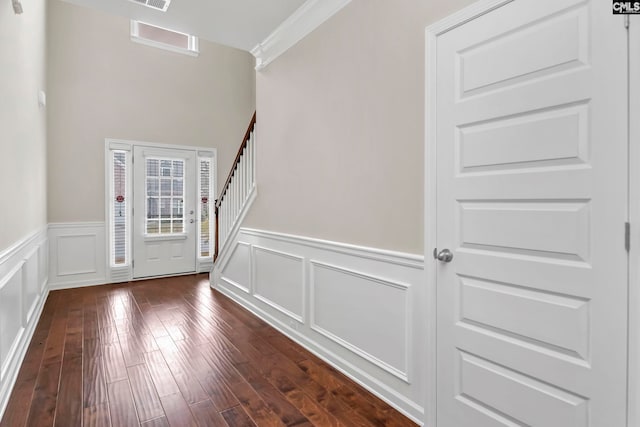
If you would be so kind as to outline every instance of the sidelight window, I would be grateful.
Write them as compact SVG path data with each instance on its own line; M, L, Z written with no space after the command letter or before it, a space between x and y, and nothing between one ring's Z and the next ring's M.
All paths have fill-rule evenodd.
M128 215L130 203L129 194L129 152L121 150L109 150L110 178L110 196L109 200L110 220L110 232L111 236L110 243L110 257L111 265L115 267L128 265L129 255L128 251L129 215Z
M212 206L213 200L211 199L212 189L212 158L199 158L199 222L199 242L198 253L201 258L208 258L212 256L212 211Z

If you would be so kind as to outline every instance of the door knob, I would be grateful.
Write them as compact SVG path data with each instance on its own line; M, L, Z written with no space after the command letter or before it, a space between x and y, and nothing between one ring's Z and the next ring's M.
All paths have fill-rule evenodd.
M452 261L453 257L453 253L448 249L444 249L438 252L437 248L434 248L433 254L435 259L439 260L439 261L447 263Z

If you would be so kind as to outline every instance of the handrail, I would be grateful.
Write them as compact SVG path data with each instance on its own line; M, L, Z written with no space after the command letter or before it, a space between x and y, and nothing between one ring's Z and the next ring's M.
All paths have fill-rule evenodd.
M215 232L214 255L214 263L217 259L219 254L219 241L220 237L219 230L219 209L227 193L230 184L238 167L238 165L247 146L247 144L255 127L256 121L256 113L255 111L243 138L237 154L233 163L230 171L220 194L220 197L215 202L214 208L215 218Z
M254 112L251 120L243 139L230 171L224 185L219 198L216 202L215 207L219 208L226 194L229 185L234 175L242 155L246 147L246 145L255 126L256 122L256 112Z

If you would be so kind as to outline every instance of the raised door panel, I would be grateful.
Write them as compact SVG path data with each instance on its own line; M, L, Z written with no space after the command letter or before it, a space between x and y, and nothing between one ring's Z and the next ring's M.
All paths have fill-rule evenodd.
M440 427L493 426L624 426L626 410L626 278L627 258L622 230L626 219L626 36L622 20L611 15L610 6L598 1L519 0L507 4L442 34L437 41L437 247L452 249L454 261L437 265L438 311L438 418Z

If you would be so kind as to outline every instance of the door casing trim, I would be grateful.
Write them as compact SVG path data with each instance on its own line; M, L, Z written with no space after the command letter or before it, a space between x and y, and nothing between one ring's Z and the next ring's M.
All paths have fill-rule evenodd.
M144 141L116 139L114 138L105 138L104 143L104 155L105 175L104 190L105 212L105 233L106 255L105 259L107 283L113 283L111 272L112 268L110 258L111 241L109 233L110 227L110 220L109 197L110 185L109 181L110 173L110 167L109 150L116 149L124 150L129 152L129 167L132 166L131 162L134 147L143 147L151 149L166 149L192 151L196 153L196 159L200 157L206 157L211 158L213 169L217 174L217 148L213 147L192 146L186 145L157 143ZM130 225L129 230L129 240L127 249L130 257L127 267L129 280L139 280L133 278L133 270L131 261L133 260L133 234L131 206L128 206L127 220ZM200 258L196 250L196 261L195 274L202 272L208 263L205 258ZM133 181L132 176L133 172L133 168L131 167L130 178L127 190L129 194L133 194ZM214 199L217 198L217 189L214 184L213 190L214 194ZM152 277L139 278L143 281ZM217 178L213 180L217 184Z

